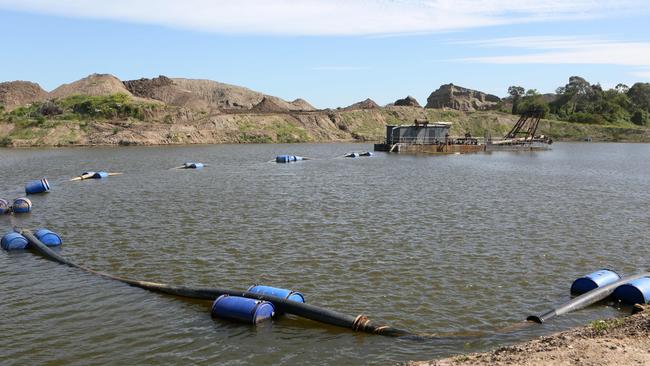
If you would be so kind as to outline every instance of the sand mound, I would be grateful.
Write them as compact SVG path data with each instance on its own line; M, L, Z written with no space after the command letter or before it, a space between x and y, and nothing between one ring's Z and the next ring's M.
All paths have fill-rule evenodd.
M369 98L365 100L351 105L343 109L348 110L371 109L381 108L380 107L376 102L375 102L371 99Z
M4 107L7 112L19 106L31 103L37 101L41 101L46 99L48 94L38 84L25 81L14 81L10 82L6 82L0 83L0 106Z
M48 94L52 98L65 98L74 95L105 96L116 94L125 94L131 96L132 95L118 78L109 74L93 74L69 84L63 84Z
M165 76L161 76L150 79L142 78L137 80L123 81L125 87L134 95L138 97L158 100L170 105L178 106L193 109L210 109L211 106L209 102L201 98L191 91L178 86L175 81Z
M299 99L296 99L289 104L291 104L297 108L297 110L308 111L313 111L317 109L314 107L309 103L305 100L301 98L297 98Z
M411 96L407 96L406 98L396 100L393 105L396 106L404 106L417 107L421 107L421 106L415 98Z
M280 105L274 100L268 97L264 97L259 103L254 106L251 110L255 112L264 113L280 113L287 112L290 110L285 107Z

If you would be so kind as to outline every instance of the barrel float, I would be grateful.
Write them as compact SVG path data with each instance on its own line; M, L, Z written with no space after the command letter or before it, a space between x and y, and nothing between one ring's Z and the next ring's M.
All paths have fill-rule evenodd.
M252 285L247 291L253 293L277 297L285 299L302 303L306 303L305 302L304 296L299 292L291 290L272 287L268 286L258 285Z
M109 173L104 171L100 171L98 172L83 172L81 176L86 178L82 178L84 179L103 179L109 177Z
M345 157L352 158L356 158L360 156L360 154L356 152L351 152L353 153L349 153L345 155Z
M286 163L300 161L304 160L304 158L300 156L286 155L280 155L276 157L276 162L279 163Z
M184 168L187 169L200 169L204 167L204 164L202 163L186 162L188 163L184 163Z
M273 317L275 309L271 302L258 300L236 296L222 295L213 302L211 316L220 318L242 322L251 324L255 324L269 319Z
M571 293L578 295L585 293L597 288L613 283L617 281L621 278L616 272L606 269L602 269L582 277L575 280L571 286Z
M28 242L26 238L22 235L16 232L9 232L4 235L0 241L0 245L3 249L8 251L11 250L18 250L27 248Z
M13 201L12 210L15 213L28 213L31 211L32 207L32 202L27 198L18 198Z
M0 199L0 214L6 214L11 212L11 208L8 201L3 199Z
M620 286L614 291L613 296L615 299L629 305L640 304L645 304L650 302L650 277L642 277Z
M50 187L49 183L46 178L42 178L44 179L30 181L25 184L25 190L26 194L30 194L45 193L49 191Z
M369 157L374 156L374 153L369 151L365 152L363 152L358 155L365 157Z
M62 244L62 241L59 235L49 230L44 228L40 228L35 231L34 234L41 242L47 246L58 246Z

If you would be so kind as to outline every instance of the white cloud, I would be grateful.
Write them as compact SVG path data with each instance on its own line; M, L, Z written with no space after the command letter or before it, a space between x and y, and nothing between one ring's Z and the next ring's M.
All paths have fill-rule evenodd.
M355 71L366 70L370 69L368 67L358 66L316 66L318 67L314 67L310 68L310 70L317 71Z
M640 70L633 72L630 73L630 75L648 80L650 80L650 69L645 69L647 70Z
M615 14L635 12L648 8L643 0L520 0L516 1L508 0L109 0L0 0L0 8L73 17L105 19L161 25L221 33L294 35L368 35L426 33L507 24L555 20L606 17Z
M533 51L525 53L465 58L461 61L481 63L504 64L599 64L650 67L650 42L638 42L603 40L590 37L524 37L504 38L488 40L465 42L485 47L523 49Z

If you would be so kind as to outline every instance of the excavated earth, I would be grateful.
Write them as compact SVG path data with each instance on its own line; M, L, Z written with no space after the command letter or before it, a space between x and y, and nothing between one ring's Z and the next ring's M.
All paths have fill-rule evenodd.
M650 311L647 306L644 311L628 317L597 321L587 326L540 338L524 343L501 347L489 352L463 355L437 360L406 363L410 366L441 366L484 365L557 366L561 365L574 366L597 366L650 365Z

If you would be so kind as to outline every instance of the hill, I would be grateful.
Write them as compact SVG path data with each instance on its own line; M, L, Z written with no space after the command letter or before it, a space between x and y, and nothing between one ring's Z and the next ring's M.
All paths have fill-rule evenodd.
M435 91L431 93L427 100L426 108L447 108L465 111L486 110L496 108L501 99L494 95L488 94L475 90L457 86L453 84L446 84L441 86Z
M13 81L11 82L6 82L0 83L0 107L4 108L6 111L10 111L20 106L28 104L37 101L41 101L47 99L48 93L35 83L24 81Z
M65 98L74 95L101 96L107 96L115 94L125 94L131 96L133 96L125 87L121 80L110 74L93 74L71 83L61 85L49 93L48 98Z

